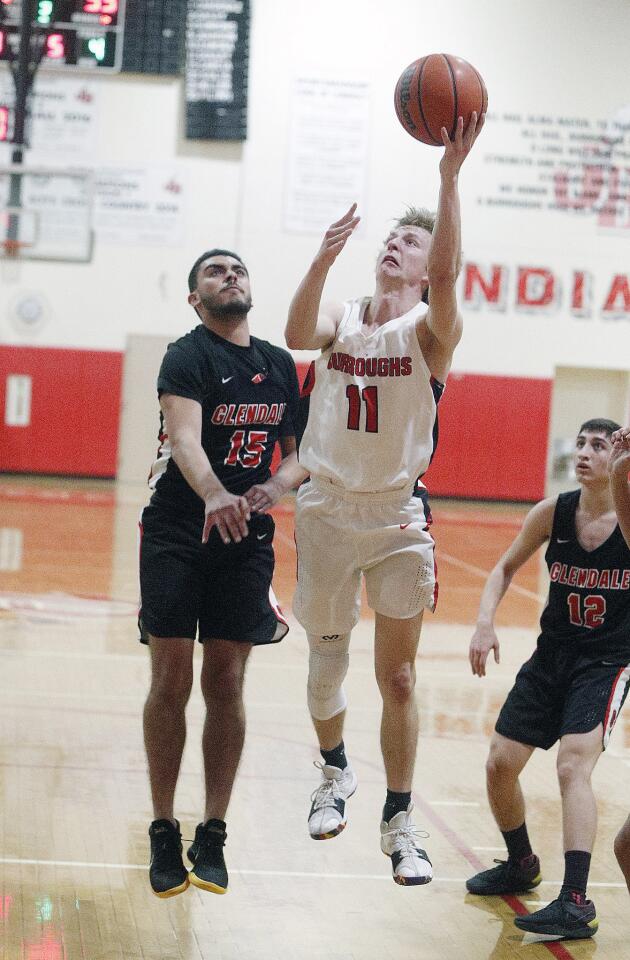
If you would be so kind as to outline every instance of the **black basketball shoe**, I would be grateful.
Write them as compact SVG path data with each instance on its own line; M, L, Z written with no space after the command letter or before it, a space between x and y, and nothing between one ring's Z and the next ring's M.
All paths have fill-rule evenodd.
M149 873L151 887L155 895L161 898L166 898L174 896L186 890L189 885L189 875L183 863L182 852L181 834L179 828L179 821L175 827L170 820L161 819L152 822L149 829L149 834L151 846L151 857Z
M596 912L594 904L591 900L577 900L569 893L553 901L543 908L531 914L523 916L517 916L514 920L515 925L520 929L535 934L561 939L583 939L592 937L597 931L599 923L596 917Z
M226 894L228 885L228 875L223 853L223 849L227 836L224 821L216 820L210 820L205 824L201 823L197 826L194 840L187 853L189 859L194 865L189 874L190 882L199 888L218 894Z
M466 881L466 888L470 893L484 896L523 893L528 891L539 885L542 879L538 856L532 855L524 861L507 861L495 860L497 866L477 874Z

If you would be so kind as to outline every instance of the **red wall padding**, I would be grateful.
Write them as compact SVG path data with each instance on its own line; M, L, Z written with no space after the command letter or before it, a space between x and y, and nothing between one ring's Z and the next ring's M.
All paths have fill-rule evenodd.
M424 479L430 493L434 495L533 502L544 497L552 380L543 379L452 373L439 406L439 443L436 455ZM301 383L310 364L302 363L297 365Z
M430 492L436 495L533 502L544 498L552 380L544 379L478 375L453 373L449 376L446 389L439 406L439 442L437 452L424 480Z
M0 471L42 473L115 477L119 428L122 356L119 352L14 347L0 347ZM449 378L447 388L439 406L440 437L438 451L425 479L430 492L436 495L534 502L544 496L547 447L552 381L547 379L489 376L453 373ZM32 377L32 404L29 426L7 426L5 422L6 377L13 373ZM298 370L301 382L310 364L298 363Z
M116 472L121 389L122 353L118 352L15 347L0 347L0 471L114 477ZM5 422L6 382L10 373L32 377L31 422L26 426L8 426Z

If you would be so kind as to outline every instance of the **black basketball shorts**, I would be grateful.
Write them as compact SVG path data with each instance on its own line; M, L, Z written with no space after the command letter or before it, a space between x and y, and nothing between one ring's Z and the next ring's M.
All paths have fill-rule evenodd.
M618 655L607 662L604 652L601 660L575 653L575 648L569 643L551 643L539 645L531 658L521 668L501 710L495 728L500 735L530 746L548 749L564 735L589 733L601 723L603 728L603 749L607 746L611 733L627 694L630 681L630 665L621 663Z
M148 636L161 637L235 640L259 645L277 642L287 634L288 627L277 605L271 586L274 567L273 538L275 526L270 514L253 514L249 523L249 535L239 543L224 544L216 530L212 529L207 545L201 543L202 523L198 516L178 515L152 503L143 510L141 520L140 565L141 602L139 620L141 642L148 643Z

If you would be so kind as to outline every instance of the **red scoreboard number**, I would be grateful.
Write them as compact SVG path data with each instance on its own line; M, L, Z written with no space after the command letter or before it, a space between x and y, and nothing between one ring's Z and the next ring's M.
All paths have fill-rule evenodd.
M46 30L44 54L41 62L43 66L72 67L83 69L99 68L112 71L120 69L122 57L122 45L124 21L124 0L38 0L35 5L33 27ZM0 62L16 58L19 46L21 0L0 0Z

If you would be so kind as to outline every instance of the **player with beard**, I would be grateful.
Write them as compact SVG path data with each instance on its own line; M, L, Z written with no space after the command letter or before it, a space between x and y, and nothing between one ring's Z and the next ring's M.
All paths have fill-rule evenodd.
M198 257L189 273L189 301L202 323L168 347L156 382L161 406L160 447L148 481L154 492L141 520L141 641L150 645L151 684L144 710L144 732L154 813L149 832L151 843L150 883L156 896L167 897L183 892L190 884L215 893L225 893L229 882L222 851L226 836L225 817L244 741L243 680L251 646L278 642L288 631L272 592L274 521L267 511L305 475L297 463L295 433L299 391L294 362L286 351L250 335L248 317L252 305L248 271L237 253L215 248ZM193 649L196 636L203 645L201 688L206 707L202 743L206 790L205 811L187 855L194 865L189 874L183 863L179 823L174 816L174 798L186 734L185 711L193 683ZM269 468L276 440L280 443L282 462L273 477Z

